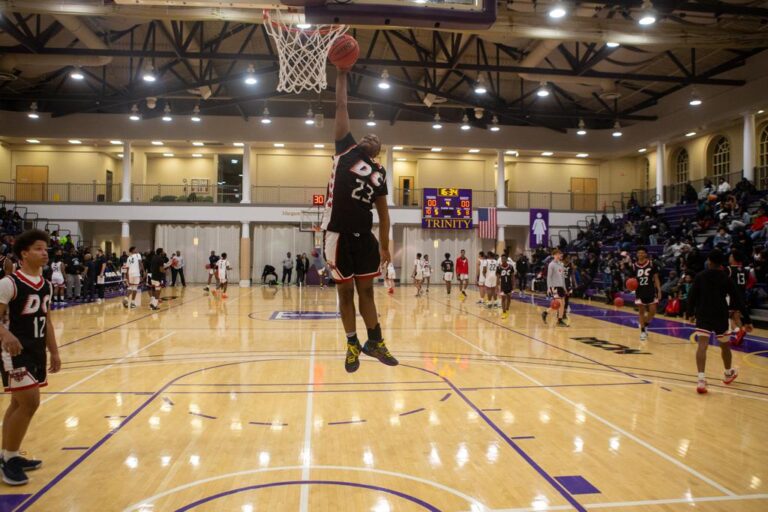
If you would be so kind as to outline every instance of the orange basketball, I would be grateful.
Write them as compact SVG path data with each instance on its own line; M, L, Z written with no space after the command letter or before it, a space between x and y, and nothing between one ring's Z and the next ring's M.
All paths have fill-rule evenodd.
M349 69L353 67L359 56L359 46L356 40L351 36L346 34L337 38L329 51L328 58L332 64L341 69Z
M623 298L619 297L616 297L614 300L614 306L618 308L620 308L624 306L624 302Z
M711 194L708 196L708 200L711 202L713 202L717 201L718 198L717 195L713 194Z
M626 288L631 291L636 291L639 285L638 280L635 278L628 278L626 282Z
M557 299L553 299L550 304L550 308L554 310L558 310L560 308L561 304L559 300Z

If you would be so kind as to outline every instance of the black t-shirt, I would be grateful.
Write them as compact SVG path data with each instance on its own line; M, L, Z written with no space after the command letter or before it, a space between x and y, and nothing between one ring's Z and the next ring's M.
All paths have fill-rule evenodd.
M164 261L165 259L163 255L156 255L152 256L150 267L150 271L153 279L157 280L159 278L163 277L164 273Z
M334 158L333 170L327 188L327 197L322 225L324 230L341 233L363 233L370 232L372 227L372 207L377 197L387 196L386 172L382 167L370 159L358 145L350 132L344 138L336 142L336 154Z
M216 264L220 258L218 257L220 256L212 255L210 256L209 257L209 265L211 269L214 269Z
M442 262L441 267L443 272L450 273L454 272L454 264L452 260L448 259L447 259Z
M508 292L512 290L513 286L514 272L514 267L508 263L507 266L501 265L497 268L497 273L499 277L499 281L502 291Z
M741 295L743 299L746 295L746 287L749 273L749 269L742 266L728 266L727 271L731 280Z
M716 269L707 269L696 276L688 296L688 312L695 315L697 326L701 324L717 326L719 324L723 331L728 324L729 311L740 311L743 315L746 311L743 299L733 282L724 270ZM730 305L726 300L726 296L730 297Z
M656 293L655 280L655 276L659 274L658 268L649 258L644 265L640 265L634 262L633 267L635 276L638 281L637 294L644 294L642 293L654 295Z

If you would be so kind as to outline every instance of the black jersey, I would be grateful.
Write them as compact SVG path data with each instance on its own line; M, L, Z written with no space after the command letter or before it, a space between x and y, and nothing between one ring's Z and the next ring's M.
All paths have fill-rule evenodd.
M214 269L217 262L218 262L220 256L212 255L210 256L209 257L209 267L212 269Z
M565 282L565 286L566 290L570 290L573 288L572 283L572 276L573 270L571 266L572 265L564 265L563 277Z
M751 269L741 266L728 266L727 271L731 280L741 295L742 299L746 296L747 282L750 270Z
M732 281L727 274L719 269L707 269L696 276L688 296L688 312L696 317L696 327L720 334L724 333L728 328L729 311L740 311L743 316L747 312L741 295ZM730 297L730 305L725 298Z
M452 260L448 259L447 259L442 262L441 267L442 271L446 273L453 273L454 269L454 264Z
M33 347L39 349L45 346L46 327L47 315L52 295L52 284L40 276L39 281L35 282L17 270L16 272L2 279L11 279L15 291L13 297L8 304L9 331L16 336L25 348Z
M165 260L164 256L160 254L156 254L151 258L150 268L150 272L153 280L158 280L164 276L165 272L164 266Z
M499 277L500 286L503 293L511 293L513 289L514 283L514 270L513 266L508 264L507 266L500 265L497 269L497 273Z
M656 294L655 278L659 273L658 269L654 263L649 258L643 266L636 262L632 264L636 278L638 282L637 295L639 296L649 294L653 295Z
M370 232L372 227L372 208L376 198L388 194L386 182L386 171L371 159L358 145L350 132L343 139L336 141L336 154L333 160L333 168L327 188L327 196L322 223L323 230L341 233L363 233Z

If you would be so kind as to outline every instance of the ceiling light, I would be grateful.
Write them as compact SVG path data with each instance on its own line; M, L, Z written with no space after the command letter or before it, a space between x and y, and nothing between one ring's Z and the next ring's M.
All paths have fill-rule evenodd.
M637 152L641 153L645 153L647 150L647 148L641 148L637 150L639 151Z
M319 149L321 149L325 147L325 144L314 144L314 148Z
M191 121L196 123L201 122L200 110L199 105L195 105L191 117L190 116Z
M79 66L76 66L70 73L70 78L74 79L79 81L84 79L86 77L85 76Z
M462 119L461 130L466 131L470 130L471 129L471 125L469 123L468 117L465 113Z
M296 24L296 27L302 30L308 29L311 28L312 25L308 23L300 23Z
M146 82L150 83L155 82L157 78L154 72L154 68L151 64L147 64L147 65L144 70L142 77L142 79Z
M474 154L478 153L481 151L478 149L469 149L468 152Z
M283 143L275 143L272 145L276 148L281 148L285 147L285 144Z
M515 157L519 156L519 152L515 150L508 150L504 153L507 155L515 156Z
M607 42L606 45L609 48L616 48L620 46L620 44L616 42Z
M551 7L548 13L549 17L555 19L559 19L564 17L568 13L564 5L559 2Z
M440 147L433 147L432 149L431 147L431 152L441 152L442 150L442 148Z
M389 82L388 81L389 76L388 72L385 68L382 72L380 80L378 83L378 88L384 90L388 90L391 86Z
M434 122L433 123L432 128L438 130L442 129L442 125L441 120L439 113L436 113L434 118Z
M174 157L174 153L163 153L163 156L166 157Z
M617 120L614 124L613 129L612 136L616 138L621 137L623 134L621 130L621 126L619 122Z
M405 158L400 157L400 158L395 159L400 162L404 162L408 160Z
M311 105L307 112L307 117L304 122L306 125L310 126L315 124L314 114L312 109Z
M269 111L267 107L265 107L263 111L263 116L261 120L262 125L263 124L271 124L272 122Z
M130 112L129 119L132 121L140 121L141 119L141 115L138 108L137 104L134 104L131 109L131 114Z
M234 141L233 146L238 147L244 147L244 143L242 142L235 142Z
M480 75L479 75L474 87L474 92L479 95L481 95L487 93L487 89L484 76L482 74Z
M110 144L115 145L122 145L123 143L122 141L118 140L110 140Z
M39 114L37 111L38 107L36 102L32 102L30 106L30 109L27 115L29 119L39 119Z
M757 113L759 115L764 113L764 110L758 110Z
M657 20L656 13L650 0L643 0L641 8L640 17L638 23L642 26L648 26L654 24Z
M231 159L231 163L234 164L238 164L239 162L239 160L235 159Z
M194 158L199 158L203 156L202 154L198 153L193 153L192 156Z
M586 158L590 155L587 153L577 153L576 156L578 158Z
M37 139L26 139L26 142L32 144L38 144L41 142Z
M199 147L204 146L204 142L197 141L193 141L192 144L193 146L197 146Z
M550 95L550 92L548 87L547 82L541 82L539 89L537 91L536 95L543 98Z
M587 134L587 130L585 128L585 124L583 120L584 119L580 119L578 125L577 135L578 135L582 136Z
M497 116L495 115L494 115L491 122L490 131L495 132L501 131L500 130L499 121Z
M696 135L696 132L694 131L693 131L686 133L685 136L688 137L692 137Z
M256 85L258 82L258 80L255 73L255 69L253 65L249 63L244 80L245 84L250 85Z
M550 157L548 156L553 156L554 153L550 151L546 151L541 153L541 156Z
M67 141L71 144L78 145L82 143L82 141L77 139L71 139Z
M402 146L393 146L392 150L399 151L404 149L404 147Z
M376 124L374 112L371 108L368 115L368 120L365 124L369 127L374 127L377 125Z
M151 141L151 144L157 146L161 146L165 144L161 141Z
M695 91L693 91L690 97L689 101L689 105L692 106L700 106L703 102L702 100Z
M164 112L162 117L162 121L167 122L171 122L172 120L171 111L170 107L167 103L164 108Z
M122 153L117 153L116 156L120 158L123 158L124 154Z

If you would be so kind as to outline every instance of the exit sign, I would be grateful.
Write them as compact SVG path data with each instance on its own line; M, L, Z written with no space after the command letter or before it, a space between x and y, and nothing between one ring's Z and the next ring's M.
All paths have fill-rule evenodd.
M312 200L312 205L315 206L323 206L325 202L325 196L320 194L314 194Z

